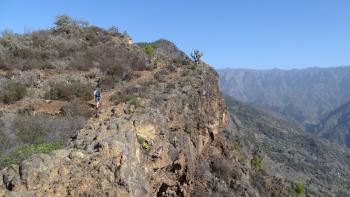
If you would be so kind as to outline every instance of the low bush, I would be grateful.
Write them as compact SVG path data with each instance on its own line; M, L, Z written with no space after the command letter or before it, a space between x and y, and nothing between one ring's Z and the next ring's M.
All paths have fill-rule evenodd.
M150 51L152 55L153 56L164 61L176 63L183 63L188 64L187 62L189 59L187 55L183 52L177 48L177 46L173 43L167 40L162 39L154 42L148 43L138 43L138 46L140 46L144 48L145 52L149 55Z
M239 153L241 151L241 147L239 143L235 143L232 145L232 149L236 152Z
M153 46L149 45L148 44L145 48L145 51L147 55L152 56L154 51L154 50Z
M68 140L71 135L77 130L82 128L86 122L86 118L78 116L76 117L57 117L44 114L28 115L24 115L18 114L15 119L13 125L17 137L22 144L36 144L46 142L51 142L58 141L64 143Z
M95 87L91 84L85 84L78 81L74 81L72 82L65 82L51 83L50 85L50 89L47 93L46 91L45 97L48 99L57 100L72 100L75 98L80 98L84 100L90 100L92 97L92 93Z
M0 98L1 102L5 103L6 104L10 104L16 101L18 101L22 99L26 94L27 90L25 85L19 82L10 82L4 86L1 93Z
M155 47L154 43L150 43L144 42L146 43L138 43L137 45L143 48L145 52L148 56L152 56L154 53Z
M140 107L140 99L138 97L134 96L130 98L128 102L130 103L128 104L134 105L136 107Z
M110 98L110 101L116 104L128 102L130 104L137 106L139 105L139 98L143 98L147 97L147 89L144 87L148 84L143 84L145 85L140 85L130 86L123 89L114 93Z
M173 83L168 83L165 88L164 93L171 93L176 87L177 86Z
M251 160L251 165L254 169L258 171L262 169L262 160L261 156L257 155L254 155L252 159Z
M227 181L228 181L231 179L235 179L240 176L239 171L240 170L237 170L229 159L220 157L221 156L214 156L209 160L211 160L210 165L211 171L218 177L220 177Z
M138 142L142 147L142 148L146 150L149 149L150 145L146 138L142 137L144 136L138 135L137 136Z
M90 55L89 57L88 54L81 54L83 55L78 55L72 59L69 63L67 68L71 70L74 70L87 71L91 68L92 68L93 63L92 63L93 61Z
M147 43L144 47L144 49L147 55L152 56L154 52L154 47L152 45L148 44Z
M100 80L101 88L104 90L109 90L114 88L115 84L119 82L120 80L118 78L114 78L111 76L107 75L103 77Z
M166 75L164 71L163 73L161 69L159 72L158 70L158 72L154 74L154 79L159 82L162 83L166 82L167 80L166 79Z
M123 76L133 70L145 70L150 63L149 58L142 48L134 46L126 48L125 46L111 46L111 48L104 47L98 52L102 54L96 59L99 59L100 65L99 67L101 71L115 78L123 78Z
M132 95L118 94L114 94L113 96L112 94L111 100L115 103L113 104L125 103L127 102L131 104L136 103L137 99L138 99L137 95Z
M296 183L295 186L295 192L299 194L304 194L305 192L305 186L301 183Z
M26 145L15 149L13 150L0 160L0 169L2 169L13 164L18 164L22 161L30 157L31 155L39 153L44 153L48 154L57 149L61 148L63 146L59 143L42 143L40 144Z
M92 116L95 112L96 111L87 105L82 103L79 99L76 99L64 106L60 109L60 111L62 115L71 117L72 116L74 117L79 116L88 118Z
M6 137L2 130L0 130L0 144L3 145L5 144L6 138ZM1 150L0 152L0 157L1 155ZM3 125L0 126L3 127Z

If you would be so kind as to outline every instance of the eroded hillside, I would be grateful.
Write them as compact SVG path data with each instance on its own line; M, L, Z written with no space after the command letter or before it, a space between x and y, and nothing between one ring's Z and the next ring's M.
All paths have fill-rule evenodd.
M337 144L331 143L321 138L312 135L306 132L300 124L294 123L265 111L261 109L258 109L228 97L226 99L237 132L241 137L241 141L247 149L255 148L259 148L265 155L262 162L263 170L271 174L279 174L287 179L285 180L304 185L305 189L306 196L349 196L350 186L350 181L349 177L350 173L350 150Z

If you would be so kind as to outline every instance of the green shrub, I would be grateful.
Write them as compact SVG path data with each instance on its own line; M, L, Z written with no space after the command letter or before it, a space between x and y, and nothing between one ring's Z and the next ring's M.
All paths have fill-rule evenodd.
M176 63L180 63L181 64L186 65L190 64L188 56L183 52L177 48L177 46L173 43L167 40L162 39L154 42L146 43L137 43L137 45L145 49L145 47L150 46L154 49L152 52L152 56L158 57L157 58L157 59L168 62ZM147 51L144 52L147 54Z
M140 145L141 145L143 149L147 150L148 149L150 145L148 141L142 136L141 135L137 135L138 141Z
M8 104L21 100L26 94L27 90L26 91L26 87L24 84L17 82L9 82L3 89L0 96L0 99L3 103Z
M54 150L61 148L61 144L59 143L42 143L40 144L26 145L15 149L6 155L4 158L0 160L0 169L2 169L13 164L18 164L22 161L30 157L31 155L39 153L44 153L48 154L52 152Z
M251 160L251 166L255 168L254 169L258 171L262 169L262 160L261 156L257 155L254 155L252 159Z
M138 97L134 96L128 101L129 103L130 104L136 106L134 107L139 107L140 105L140 101Z
M75 81L71 82L65 82L51 83L50 85L50 89L45 95L46 98L54 100L72 100L77 97L82 99L84 100L88 100L92 99L92 95L94 88L95 87L91 84L85 84L78 81Z
M144 47L144 49L147 55L152 56L154 52L154 47L152 45L148 44L147 43Z
M295 192L299 194L304 194L305 192L305 186L301 183L296 183L295 186Z
M232 149L237 152L240 152L241 151L241 147L239 143L235 143L232 145Z

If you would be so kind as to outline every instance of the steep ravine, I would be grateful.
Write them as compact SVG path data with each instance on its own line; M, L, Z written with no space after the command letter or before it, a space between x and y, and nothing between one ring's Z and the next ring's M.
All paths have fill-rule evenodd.
M230 97L225 97L233 123L237 127L237 131L241 137L241 141L247 148L259 147L263 153L269 155L263 161L264 170L272 174L279 174L288 180L295 183L297 182L302 183L305 187L305 196L350 196L350 151L346 148L334 143L329 142L322 138L308 134L299 123L292 122L260 108L256 108L236 100Z
M287 187L281 178L260 174L250 166L249 157L242 151L234 150L235 135L230 131L229 116L223 97L218 87L218 74L206 64L190 65L172 64L159 65L155 70L141 72L140 77L120 84L114 88L113 95L108 98L110 102L104 104L99 117L90 119L84 128L78 131L71 139L67 148L55 151L51 154L37 154L17 165L12 165L0 171L0 196L138 196L283 196L287 195ZM115 102L126 95L130 96L128 100Z

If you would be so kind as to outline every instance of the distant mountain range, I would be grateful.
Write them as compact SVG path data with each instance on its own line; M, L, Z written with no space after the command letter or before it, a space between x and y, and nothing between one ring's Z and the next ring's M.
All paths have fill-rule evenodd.
M350 147L350 102L347 102L339 107L335 110L330 113L327 117L323 119L320 125L318 126L317 131L318 135L325 137L325 138L333 140L348 147Z
M337 141L350 147L349 120L349 104L344 104L350 101L350 66L345 67L323 68L314 68L287 70L276 69L268 70L234 69L222 69L218 70L220 77L220 86L224 93L241 101L279 113L290 119L294 120L304 125L307 130L329 139Z
M305 183L306 191L306 196L350 196L350 151L346 148L306 132L300 124L285 119L267 111L246 104L238 101L230 97L226 97L225 99L231 115L232 123L236 129L237 133L241 138L242 145L248 149L260 149L265 155L262 166L265 172L273 174L278 174L286 178L287 181Z
M350 100L350 67L338 67L334 68L312 68L297 70L282 70L278 69L266 70L232 69L226 69L218 70L220 77L220 84L223 92L239 100L279 112L304 124L316 124L330 112L346 102Z

